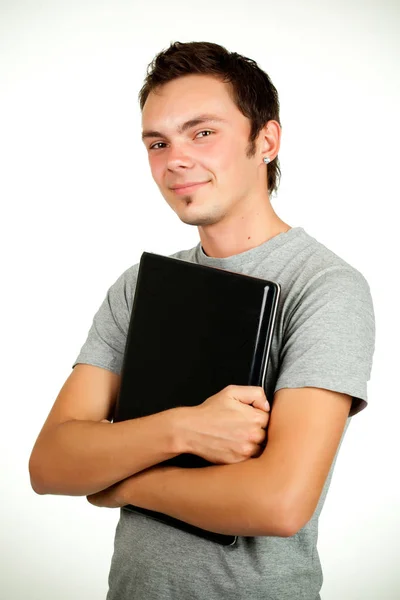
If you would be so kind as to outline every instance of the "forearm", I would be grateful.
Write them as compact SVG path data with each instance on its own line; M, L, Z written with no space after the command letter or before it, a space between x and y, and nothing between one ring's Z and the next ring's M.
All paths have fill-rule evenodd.
M282 490L276 488L272 482L268 485L268 476L265 472L261 481L259 459L250 459L244 462L230 465L219 465L196 469L182 469L171 467L151 469L120 484L115 491L121 505L130 504L164 513L198 527L219 533L246 536L268 535L286 537L292 530L290 520L284 503Z
M116 423L105 423L74 420L63 423L42 435L36 444L30 460L30 469L32 485L37 493L44 494L88 495L104 489L142 470L173 457L183 451L179 446L179 409L173 409L158 414L133 420Z

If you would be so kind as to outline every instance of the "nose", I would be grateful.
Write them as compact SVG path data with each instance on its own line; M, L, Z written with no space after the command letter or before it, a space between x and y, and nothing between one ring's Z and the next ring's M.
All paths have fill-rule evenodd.
M193 160L188 153L184 145L171 145L168 150L167 163L167 168L172 171L177 169L184 168L190 168L193 164Z

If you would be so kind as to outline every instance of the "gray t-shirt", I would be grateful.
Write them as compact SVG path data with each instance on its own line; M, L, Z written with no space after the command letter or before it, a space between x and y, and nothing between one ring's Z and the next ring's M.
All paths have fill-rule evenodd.
M359 272L300 228L295 227L245 252L225 258L207 257L200 243L195 247L169 256L266 279L281 283L281 294L265 389L268 399L280 388L319 387L352 395L353 401L341 442L352 417L367 406L367 382L370 376L375 339L374 311L368 283ZM108 600L244 600L317 600L322 586L322 572L317 548L318 520L329 487L338 452L335 458L313 517L296 535L286 538L274 536L239 537L236 546L224 547L138 514L121 509L109 579ZM139 264L124 272L110 289L95 317L87 339L75 363L88 363L120 374Z

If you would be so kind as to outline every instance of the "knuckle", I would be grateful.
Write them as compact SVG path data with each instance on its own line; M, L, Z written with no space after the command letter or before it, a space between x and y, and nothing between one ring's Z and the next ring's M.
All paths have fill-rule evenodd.
M248 439L248 442L254 443L258 443L258 442L260 438L260 433L261 431L259 427L255 428L250 432Z
M245 442L247 443L242 444L241 451L241 453L243 456L247 456L251 455L253 447L253 445L249 442Z

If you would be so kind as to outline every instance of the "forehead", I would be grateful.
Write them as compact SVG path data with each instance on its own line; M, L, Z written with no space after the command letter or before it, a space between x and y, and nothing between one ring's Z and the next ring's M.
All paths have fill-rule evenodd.
M225 83L215 77L206 75L187 75L166 83L150 93L147 99L142 112L142 123L143 129L156 128L168 128L175 129L183 122L189 119L195 114L212 114L229 121L242 118L247 121L235 104L230 93L230 84Z

